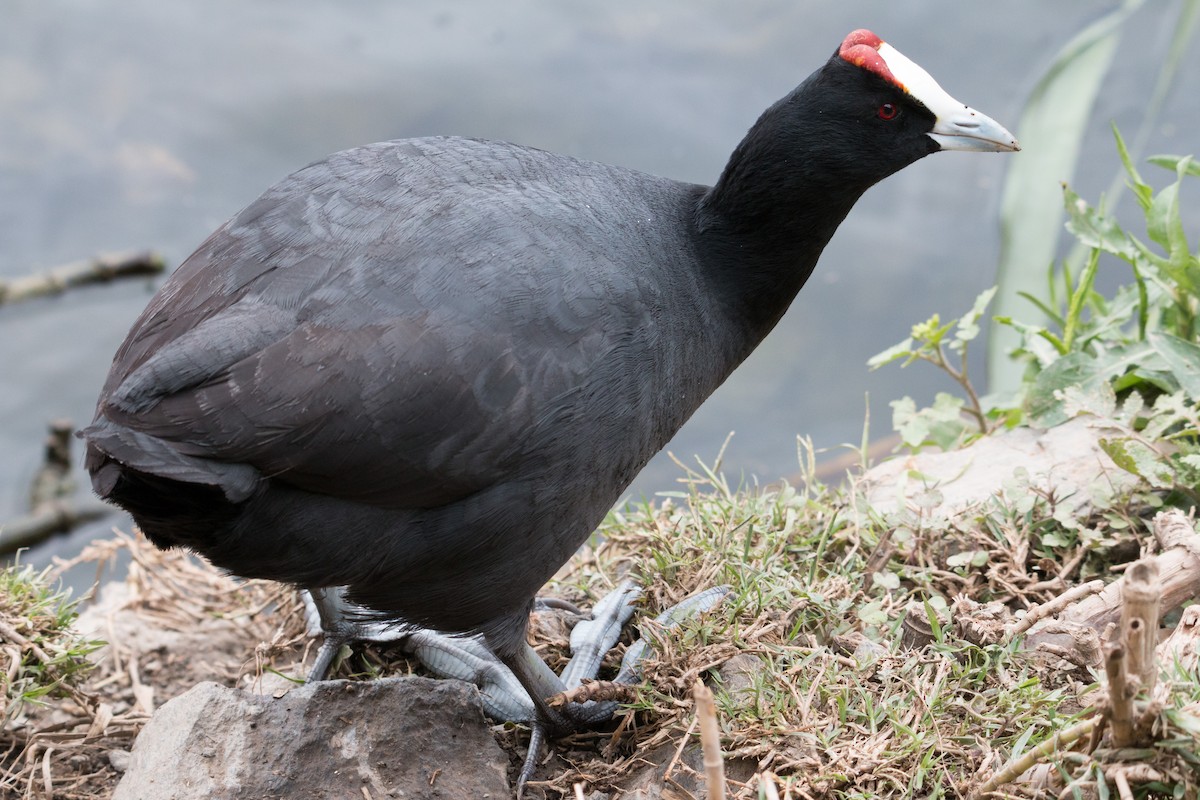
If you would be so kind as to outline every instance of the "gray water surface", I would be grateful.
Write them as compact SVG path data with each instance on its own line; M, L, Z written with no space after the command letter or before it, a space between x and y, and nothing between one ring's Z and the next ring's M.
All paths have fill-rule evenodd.
M285 174L332 151L376 140L448 133L507 140L696 182L713 182L728 154L760 112L821 64L852 28L870 27L932 73L951 94L1016 130L1024 97L1063 42L1114 3L1021 1L1002 3L756 0L738 2L457 2L207 2L6 0L0 20L0 276L11 277L108 250L153 247L177 265L213 229ZM910 393L923 402L950 385L930 368L868 372L863 362L931 314L958 315L995 277L999 191L1010 156L951 153L928 158L870 191L835 237L816 273L780 327L682 431L668 448L683 458L713 458L729 431L737 432L725 455L726 471L767 482L796 472L796 436L809 436L822 448L860 440L869 391L874 435L890 431L888 400ZM63 416L85 423L114 351L152 292L153 283L132 281L0 310L0 521L21 512L47 419ZM1148 5L1130 24L1087 141L1077 186L1086 197L1107 186L1116 168L1108 121L1135 128L1170 33L1164 24L1176 3ZM1173 101L1149 150L1196 152L1197 105ZM662 455L643 472L630 496L672 488L679 470ZM1200 97L1200 74L1186 67L1173 97Z

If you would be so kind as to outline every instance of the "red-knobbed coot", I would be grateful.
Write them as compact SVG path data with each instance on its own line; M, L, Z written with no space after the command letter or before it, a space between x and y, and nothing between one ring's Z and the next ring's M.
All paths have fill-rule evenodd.
M738 145L715 186L694 185L506 143L455 138L388 141L340 152L288 176L215 232L162 286L117 353L87 438L87 464L97 494L127 509L155 545L188 547L235 574L290 582L311 589L341 586L349 602L437 631L478 632L533 697L544 722L567 723L543 703L557 681L524 641L535 592L587 537L640 469L779 321L852 204L875 182L938 150L1012 151L1018 144L1000 124L954 100L923 70L867 30L852 32L825 65L764 113Z

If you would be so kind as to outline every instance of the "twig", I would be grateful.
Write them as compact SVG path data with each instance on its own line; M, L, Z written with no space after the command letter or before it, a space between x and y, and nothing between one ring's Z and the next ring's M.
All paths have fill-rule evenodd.
M1009 626L1005 633L1005 642L1009 642L1014 638L1022 634L1038 622L1052 616L1081 599L1103 591L1105 587L1105 583L1099 579L1077 586L1046 602L1029 609L1023 618Z
M91 497L66 500L57 500L42 504L37 510L27 515L0 524L0 554L9 553L21 548L33 545L57 533L65 532L81 524L112 514L114 510L109 506Z
M166 263L160 254L149 251L127 251L69 263L42 273L26 276L8 281L0 280L0 306L63 292L71 287L98 282L106 282L121 278L153 275L163 272Z
M1105 646L1105 668L1108 680L1109 701L1107 711L1113 745L1118 748L1128 746L1134 741L1134 731L1132 719L1133 706L1132 702L1136 689L1136 684L1131 684L1126 662L1126 647L1122 642L1116 642Z
M614 701L622 703L631 703L637 699L637 686L611 681L585 679L581 684L573 689L561 692L548 699L548 704L553 708L562 708L571 703L582 704L591 701L601 702L608 701Z
M707 787L707 800L725 800L725 787L724 764L720 744L720 735L712 692L705 686L701 680L697 679L693 687L693 693L699 725Z
M1157 678L1157 666L1155 661L1161 592L1158 580L1158 565L1151 559L1142 559L1132 565L1121 580L1122 601L1121 634L1127 649L1127 671L1139 678L1142 690L1148 695L1153 689Z
M19 633L16 629L0 618L0 635L22 648L28 649L42 664L49 668L53 664L53 659L39 646Z
M1083 737L1089 735L1098 722L1096 717L1077 724L1049 738L1017 759L1010 762L983 784L971 797L981 798L992 792L996 791L999 787L1016 779L1042 759L1048 757L1060 749L1068 747Z

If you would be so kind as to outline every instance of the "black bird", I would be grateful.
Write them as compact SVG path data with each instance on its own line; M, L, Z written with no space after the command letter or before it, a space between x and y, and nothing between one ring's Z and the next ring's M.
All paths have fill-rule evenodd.
M408 623L451 632L478 632L533 697L544 723L570 724L541 701L554 690L554 677L524 641L535 592L582 543L642 467L779 321L841 221L870 185L938 150L1012 151L1018 144L1000 124L952 99L926 72L867 30L852 32L828 62L762 115L735 150L715 186L695 185L506 143L456 138L397 140L344 150L288 176L211 235L159 290L116 354L91 426L82 431L95 492L126 509L156 546L189 548L235 574L290 582L313 590L342 585L349 600Z

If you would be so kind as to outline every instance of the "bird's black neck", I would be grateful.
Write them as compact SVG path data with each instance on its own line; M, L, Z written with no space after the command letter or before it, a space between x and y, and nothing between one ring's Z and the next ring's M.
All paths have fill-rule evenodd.
M695 221L701 259L730 315L744 331L748 354L779 321L812 272L821 253L866 187L849 186L821 173L817 165L796 160L806 150L772 130L770 116L775 108L770 109L736 149L717 183L697 197Z

